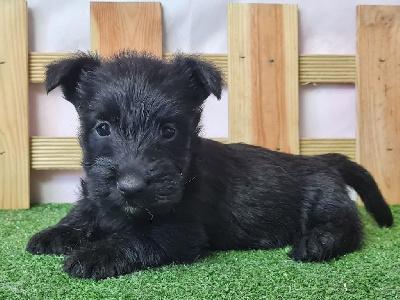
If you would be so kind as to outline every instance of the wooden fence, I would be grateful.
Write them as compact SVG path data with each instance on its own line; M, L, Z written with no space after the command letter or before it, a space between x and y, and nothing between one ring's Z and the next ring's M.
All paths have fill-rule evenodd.
M400 157L400 6L359 6L357 10L357 55L298 55L298 5L245 4L228 4L228 54L203 55L222 69L228 87L229 103L229 138L219 139L223 142L245 142L296 154L310 155L331 152L343 153L365 166L375 177L389 203L400 204L400 169L397 165ZM76 138L59 138L29 137L28 124L28 83L42 83L44 79L44 66L56 59L67 57L66 53L28 53L27 1L2 0L0 4L0 95L0 209L29 208L29 168L39 170L64 169L79 169L81 154ZM151 52L156 55L168 57L172 54L162 54L162 24L161 3L113 3L91 2L91 50L98 51L100 55L107 56L123 48L132 48ZM356 84L357 92L357 139L299 139L298 104L298 84L333 83ZM115 23L119 24L116 32Z

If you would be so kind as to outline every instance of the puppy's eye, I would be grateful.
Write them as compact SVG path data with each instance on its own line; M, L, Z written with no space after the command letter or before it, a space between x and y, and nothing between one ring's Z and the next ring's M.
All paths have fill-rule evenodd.
M103 123L98 124L96 128L97 133L101 136L109 136L111 133L111 129L110 125L106 122L101 122Z
M164 124L160 129L160 133L163 139L169 140L173 139L176 135L177 131L174 125L172 124Z

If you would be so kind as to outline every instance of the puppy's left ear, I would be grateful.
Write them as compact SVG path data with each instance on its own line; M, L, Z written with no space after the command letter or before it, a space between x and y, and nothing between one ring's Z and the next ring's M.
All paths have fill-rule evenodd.
M215 95L219 100L221 97L223 80L222 79L221 71L215 66L212 63L202 59L197 55L187 55L179 54L174 57L173 64L180 73L189 80L192 88L196 90L199 94L202 102L211 94Z
M47 93L59 86L62 88L65 99L72 103L75 107L79 106L80 98L78 88L84 76L89 72L93 71L99 67L101 63L100 58L95 54L79 52L78 53L67 58L56 61L47 66L46 75L46 89Z

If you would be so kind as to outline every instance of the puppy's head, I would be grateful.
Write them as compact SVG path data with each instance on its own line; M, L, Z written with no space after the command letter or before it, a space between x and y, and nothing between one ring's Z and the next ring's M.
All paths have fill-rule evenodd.
M79 115L80 123L80 141L83 152L83 166L87 175L86 181L88 197L102 205L110 206L134 213L165 213L177 202L181 199L185 182L190 179L188 173L192 157L192 150L198 134L198 126L203 102L211 93L220 98L222 81L220 72L212 65L194 56L176 55L171 61L164 61L146 54L139 54L135 52L123 52L108 60L102 59L96 55L80 53L69 58L55 62L47 67L46 87L49 92L58 86L62 88L65 99L74 105Z

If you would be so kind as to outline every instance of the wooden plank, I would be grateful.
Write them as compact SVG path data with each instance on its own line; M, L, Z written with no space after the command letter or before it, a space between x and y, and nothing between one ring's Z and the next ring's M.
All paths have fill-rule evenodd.
M299 64L298 60L299 56L298 43L298 10L297 5L282 5L283 31L283 61L282 61L284 68L284 99L278 99L278 104L282 105L282 114L281 119L277 122L281 124L279 130L283 130L286 135L279 140L278 148L282 151L294 154L300 154L299 123ZM264 95L260 90L261 96L268 100L268 95ZM276 67L276 72L279 71L280 67ZM267 121L270 116L268 112ZM267 79L268 75L264 78ZM284 101L283 105L282 100Z
M354 84L356 76L356 59L354 55L299 55L299 81L301 84L320 83L339 83ZM67 57L70 54L66 53L37 53L33 52L29 54L29 80L33 83L39 83L44 82L45 74L45 66L55 60ZM226 54L202 54L201 56L215 64L222 72L225 84L228 84L228 58ZM171 58L174 54L170 53L166 53L162 56L167 59Z
M298 118L298 34L297 5L241 4L228 4L228 62L229 76L228 80L229 90L229 137L232 142L244 142L290 153L299 153Z
M57 170L80 169L81 167L80 162L82 158L82 153L77 138L67 138L31 137L31 168L37 170L52 170L57 169Z
M31 137L31 168L35 170L48 170L55 169L59 170L76 169L80 169L81 151L77 138L71 137L66 138L48 137ZM355 139L300 139L300 153L303 155L315 155L334 152L344 154L354 161L355 159ZM214 140L224 143L229 143L230 141L226 138L211 138Z
M251 52L249 36L250 32L250 26L251 6L247 4L228 4L228 79L229 117L228 121L229 135L229 140L233 142L241 141L250 143L253 142L252 114L251 72L251 63L250 56Z
M80 162L82 158L82 153L77 138L73 137L31 137L31 168L35 170L73 170L81 168ZM224 138L215 138L214 140L225 143L229 141Z
M317 155L329 153L340 153L349 157L352 161L356 160L355 150L356 146L355 147L356 143L355 139L300 139L300 154L305 155Z
M27 19L27 1L17 1L7 0L0 2L0 111L0 209L16 209L29 208L29 142L28 119L28 42Z
M67 57L71 54L67 53L40 53L31 52L29 55L29 81L32 83L41 83L45 81L46 66L56 60L62 59Z
M91 16L91 49L98 52L101 56L107 57L123 49L134 49L140 51L146 51L158 56L162 56L162 21L161 4L156 2L148 3L139 2L135 3L119 2L121 3L101 2L91 2L90 6Z
M354 55L301 55L299 58L299 81L304 84L309 83L355 83L356 73L356 60Z
M357 23L358 27L357 38L357 101L358 125L357 154L359 162L369 170L376 180L386 200L391 204L400 204L400 170L398 164L400 160L400 50L400 6L357 6Z

